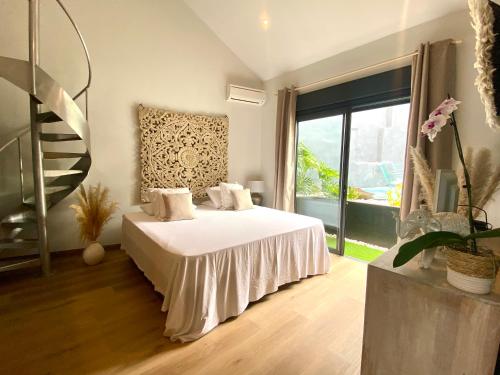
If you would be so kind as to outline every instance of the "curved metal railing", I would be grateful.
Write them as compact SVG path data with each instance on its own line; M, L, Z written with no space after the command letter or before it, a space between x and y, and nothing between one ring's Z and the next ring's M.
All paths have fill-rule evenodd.
M0 147L0 153L7 149L11 144L17 143L18 161L17 159L18 164L19 174L19 180L21 192L21 197L23 204L25 201L25 191L24 180L23 155L21 138L26 135L30 132L30 127L28 126L15 134L12 138L1 146Z
M92 69L88 48L78 27L61 0L56 1L68 18L79 38L85 52L88 71L87 84L72 98L57 82L38 66L38 12L39 0L30 0L30 54L30 60L26 61L0 56L0 77L8 81L30 94L31 118L31 126L20 131L0 147L0 153L17 141L19 153L19 165L21 173L21 189L23 206L0 220L0 225L9 237L0 239L0 251L9 249L38 250L40 263L45 274L50 274L50 253L48 248L46 232L46 210L73 192L86 178L91 165L90 144L90 130L87 119L88 92L92 79ZM31 131L32 141L34 194L25 198L22 168L22 160L21 137ZM61 121L66 123L74 133L44 132L42 125ZM57 147L57 142L72 142L70 141L83 142L85 152L67 152L65 147L61 148ZM28 261L0 266L0 271L32 265L39 260L32 259ZM74 101L85 93L85 116ZM41 148L41 142L56 142L48 153ZM28 237L33 223L38 227L38 238ZM58 160L78 160L68 168L66 162L59 164ZM56 161L52 168L47 169L44 162ZM44 107L48 112L41 112L40 102Z
M61 0L55 0L64 12L71 23L74 29L78 36L85 53L87 63L88 71L88 80L86 86L77 93L73 98L74 101L79 97L86 91L87 91L90 86L92 78L92 71L90 57L89 52L87 46L79 29L75 22L64 5Z
M8 141L1 146L0 147L0 153L6 149L9 146L20 139L23 136L28 133L29 133L30 129L30 128L28 125L26 128L22 129L9 139L9 141Z

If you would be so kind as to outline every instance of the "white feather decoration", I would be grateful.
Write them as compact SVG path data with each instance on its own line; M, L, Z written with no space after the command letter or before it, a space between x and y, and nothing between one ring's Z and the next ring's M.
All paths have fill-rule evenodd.
M475 47L476 57L476 61L474 65L478 72L475 82L486 111L486 121L491 128L496 130L500 129L500 117L496 115L496 109L494 99L494 88L492 75L494 70L492 63L492 51L495 41L495 36L493 28L494 20L495 22L493 11L489 4L488 0L468 0L469 7L472 20L472 26L476 34L476 43Z

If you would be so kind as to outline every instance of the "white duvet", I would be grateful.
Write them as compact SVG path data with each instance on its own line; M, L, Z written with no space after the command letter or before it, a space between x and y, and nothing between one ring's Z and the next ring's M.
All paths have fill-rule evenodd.
M312 275L327 273L329 268L329 255L322 222L318 219L261 207L244 211L222 211L200 206L196 211L197 219L172 222L161 222L141 212L124 214L122 226L122 248L126 251L164 297L162 311L168 311L164 334L173 340L192 341L207 333L227 318L241 314L249 303L277 290L279 286Z

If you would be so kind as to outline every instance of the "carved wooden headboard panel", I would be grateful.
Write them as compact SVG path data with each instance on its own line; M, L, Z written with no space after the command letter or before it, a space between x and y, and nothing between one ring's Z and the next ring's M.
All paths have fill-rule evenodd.
M141 198L143 202L147 201L147 189L155 187L171 188L176 187L189 187L196 199L206 196L206 188L227 180L227 166L228 132L229 122L227 116L200 115L176 112L154 108L150 108L139 105L138 110L139 122L141 133Z

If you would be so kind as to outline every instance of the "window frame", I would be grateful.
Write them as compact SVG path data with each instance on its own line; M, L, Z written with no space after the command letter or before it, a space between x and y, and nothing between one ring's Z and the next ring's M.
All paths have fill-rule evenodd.
M367 110L409 103L411 96L411 65L352 81L297 96L296 131L295 149L297 153L299 138L299 123L320 118L343 115L340 157L339 198L339 225L337 237L337 248L334 252L340 255L344 255L346 213L349 167L349 157L351 133L351 121L352 113ZM294 195L295 207L297 207L296 183L297 165L297 158L295 158L294 183Z

